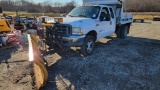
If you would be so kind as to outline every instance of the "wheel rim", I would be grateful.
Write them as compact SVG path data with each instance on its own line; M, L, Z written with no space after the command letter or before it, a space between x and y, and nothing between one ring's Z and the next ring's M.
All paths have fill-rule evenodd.
M91 53L93 51L94 43L94 42L91 38L87 43L87 48L86 48L88 53Z

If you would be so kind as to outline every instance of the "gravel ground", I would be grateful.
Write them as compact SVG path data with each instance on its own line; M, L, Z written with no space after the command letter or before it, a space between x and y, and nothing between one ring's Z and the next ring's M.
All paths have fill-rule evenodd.
M117 39L115 35L110 36L102 39L96 42L95 50L92 55L86 57L82 57L80 53L78 48L72 48L71 50L63 52L56 50L50 53L52 55L45 57L48 62L48 66L49 78L47 83L45 87L40 90L159 90L160 86L160 60L160 32L159 28L160 22L147 22L145 23L136 23L132 24L130 33L128 38L124 39ZM28 62L22 62L28 59L27 51L23 50L18 50L21 48L13 48L9 50L0 51L0 66L1 70L0 77L0 90L9 90L13 89L18 90L35 90L33 83L32 76L32 69L31 71L32 65Z
M124 39L117 39L115 35L110 36L102 39L96 43L96 47L94 53L90 56L84 58L79 54L79 50L74 48L72 50L64 52L58 51L53 52L51 55L46 58L49 64L48 70L49 72L49 79L47 85L40 90L64 90L69 89L74 90L158 90L160 87L160 60L160 32L159 28L160 22L147 22L145 23L135 23L131 26L131 30L128 38L123 40Z

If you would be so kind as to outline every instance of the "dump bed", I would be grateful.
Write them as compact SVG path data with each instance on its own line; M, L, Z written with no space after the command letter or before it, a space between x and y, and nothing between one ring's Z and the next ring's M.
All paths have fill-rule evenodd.
M111 5L116 4L120 4L122 3L118 0L83 0L83 4L101 4L106 5L113 4Z

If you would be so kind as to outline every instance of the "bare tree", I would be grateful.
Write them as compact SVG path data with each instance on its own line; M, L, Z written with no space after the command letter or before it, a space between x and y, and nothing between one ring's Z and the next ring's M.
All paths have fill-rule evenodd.
M75 1L76 1L78 0L73 0L69 2L63 3L59 2L55 2L53 3L49 0L47 0L42 3L34 3L33 0L0 0L0 5L3 9L5 11L24 11L40 13L51 13L49 12L56 13L67 13L69 12L77 5ZM126 9L127 11L136 12L159 12L160 10L160 4L159 6L160 0L124 0L126 3Z
M127 11L131 11L142 12L159 12L160 10L160 5L159 7L160 0L126 0L127 7Z

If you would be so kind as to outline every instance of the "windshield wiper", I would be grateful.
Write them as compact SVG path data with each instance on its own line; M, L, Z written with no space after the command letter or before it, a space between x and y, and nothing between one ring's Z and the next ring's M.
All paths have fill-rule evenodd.
M74 17L76 16L69 15L67 16Z
M67 16L74 17L88 17L85 15L81 15L75 16L69 15Z
M88 17L85 15L77 15L80 17Z

